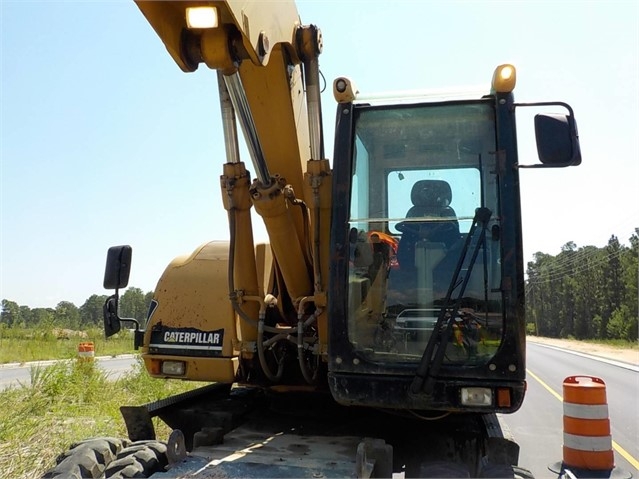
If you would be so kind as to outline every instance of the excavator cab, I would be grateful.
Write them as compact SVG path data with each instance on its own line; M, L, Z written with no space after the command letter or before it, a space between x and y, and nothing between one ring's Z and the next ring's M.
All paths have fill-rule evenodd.
M394 103L355 99L339 104L334 167L332 245L335 261L331 274L329 381L334 398L344 404L399 408L513 412L521 406L525 390L522 245L515 115L515 105L511 89L494 84L492 94L472 99L405 99ZM572 111L561 120L540 114L537 139L539 152L554 144L554 154L539 154L544 163L535 166L562 166L579 163L580 157ZM495 74L505 71L513 67L504 64Z

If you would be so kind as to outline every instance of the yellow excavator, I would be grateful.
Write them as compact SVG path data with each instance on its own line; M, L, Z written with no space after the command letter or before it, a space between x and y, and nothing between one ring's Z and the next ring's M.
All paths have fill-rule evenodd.
M220 178L222 202L229 215L230 241L209 242L170 263L157 284L146 322L118 316L118 290L127 286L132 254L130 246L113 247L108 250L104 287L116 290L103 307L106 337L118 332L123 321L135 321L135 344L151 377L210 382L191 392L147 404L121 407L129 439L102 438L84 442L69 451L49 477L270 477L531 477L518 463L518 445L502 432L496 414L516 412L525 397L524 278L519 181L520 167L569 167L582 161L572 108L563 102L515 103L516 68L507 64L496 67L490 90L481 95L363 97L349 78L337 78L332 85L337 106L333 162L324 155L319 61L323 41L319 27L302 24L293 1L269 2L221 1L141 1L136 3L180 69L193 73L201 64L217 72L226 157ZM524 166L518 161L515 111L528 106L551 107L562 112L534 116L539 163ZM265 224L269 243L254 242L252 209ZM152 424L158 416L174 430L167 442L158 441ZM237 124L245 138L251 167L240 160Z

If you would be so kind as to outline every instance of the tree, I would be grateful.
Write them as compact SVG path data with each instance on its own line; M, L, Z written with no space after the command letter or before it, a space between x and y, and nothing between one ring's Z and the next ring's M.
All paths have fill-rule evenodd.
M22 324L20 324L24 327L32 327L33 325L33 319L31 310L28 306L24 305L20 305L22 306L19 306L20 312L20 317Z
M33 325L48 328L53 326L55 319L55 310L52 308L35 308L31 310L31 312Z
M103 306L107 298L107 295L97 295L95 294L90 296L80 308L79 310L80 316L80 323L82 327L93 327L101 324L103 316Z
M623 305L614 311L607 325L607 336L614 339L635 340L637 339L637 325L636 321L632 321L631 315L629 309L626 305Z
M80 325L80 315L79 310L72 302L66 301L62 301L56 306L54 315L55 323L60 326L71 329L78 329Z
M526 305L527 320L534 323L537 334L555 337L575 336L579 339L602 338L607 337L636 340L639 329L638 307L639 251L639 228L630 238L631 249L621 244L613 234L605 248L590 246L578 248L574 242L565 243L557 257L538 252L527 266Z
M622 282L621 257L622 247L618 239L615 235L612 235L606 247L606 251L608 254L608 263L605 269L606 273L609 299L610 301L611 310L617 309L621 304L621 299L624 290Z
M148 308L145 302L145 296L143 292L140 288L133 287L129 287L120 298L119 303L119 313L121 318L135 318L143 324Z
M22 320L20 306L16 303L10 300L2 299L2 311L0 314L0 322L4 324L8 327L20 326L23 322Z
M154 295L154 291L150 291L145 294L144 302L145 300L145 314L144 323L146 326L146 321L148 318L148 314L150 309L150 305Z
M629 240L631 247L627 248L622 257L623 281L626 287L623 302L628 308L631 320L634 324L634 330L637 330L639 326L639 261L639 228L635 228L635 232L631 236ZM630 339L637 340L638 336L636 334Z
M602 267L605 257L602 250L593 246L586 246L578 251L579 256L578 267L575 276L575 287L574 294L576 311L575 318L574 334L577 339L584 339L598 337L600 329L603 292L604 279Z
M154 295L154 291L150 291L145 294L145 299L144 297L146 307L148 311L148 307L149 307Z

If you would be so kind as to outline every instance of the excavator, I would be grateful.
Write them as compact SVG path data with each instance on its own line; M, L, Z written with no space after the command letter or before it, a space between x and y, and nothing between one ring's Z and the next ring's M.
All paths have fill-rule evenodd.
M103 286L116 291L104 304L104 324L107 337L119 332L122 322L135 322L134 343L152 377L210 383L191 391L148 404L121 407L129 439L100 438L77 444L46 477L393 477L531 477L518 463L519 445L500 427L498 415L518 411L526 391L525 358L524 278L519 169L576 166L582 160L572 107L563 102L515 103L516 68L508 63L495 68L490 89L481 95L460 93L432 96L362 96L352 80L341 76L332 83L337 105L333 159L329 161L324 150L319 59L323 39L319 27L302 23L293 1L136 1L178 68L192 73L201 65L216 70L226 155L219 182L223 206L228 213L229 241L210 241L170 262L157 284L146 321L118 316L118 290L127 286L133 253L129 245L109 248ZM526 107L551 108L561 113L538 113L533 117L539 163L519 164L515 112ZM166 442L156 440L154 418L162 419L173 431ZM263 221L269 242L256 242L252 222ZM240 160L238 123L245 140L251 166Z

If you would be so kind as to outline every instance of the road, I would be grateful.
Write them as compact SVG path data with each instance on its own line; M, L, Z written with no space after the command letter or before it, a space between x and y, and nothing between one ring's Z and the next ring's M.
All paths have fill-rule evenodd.
M521 447L519 463L532 471L536 478L545 478L556 477L546 468L550 464L561 461L562 457L563 429L563 404L561 400L564 379L569 376L580 375L598 377L605 380L616 466L632 474L635 478L639 476L639 367L635 366L626 367L551 347L529 342L527 348L527 379L528 387L524 405L517 413L499 418L506 424Z
M527 372L528 388L523 407L517 413L499 417L521 447L519 464L532 471L537 479L557 477L548 470L547 466L562 460L563 405L561 401L562 385L565 378L572 375L585 375L600 377L606 382L612 434L614 444L616 465L624 471L632 473L633 477L639 478L639 366L622 367L618 365L551 347L529 342L527 348ZM136 360L133 355L114 358L95 358L100 367L112 377L117 377L131 370ZM29 366L0 366L0 391L10 385L29 382ZM44 361L42 365L51 364L53 361Z
M57 361L39 361L26 364L20 364L0 365L0 391L12 386L18 386L21 384L30 385L30 371L32 367L45 367L51 365ZM136 356L131 354L114 357L100 357L95 359L99 367L104 371L112 378L117 378L127 373L133 368L136 361Z

